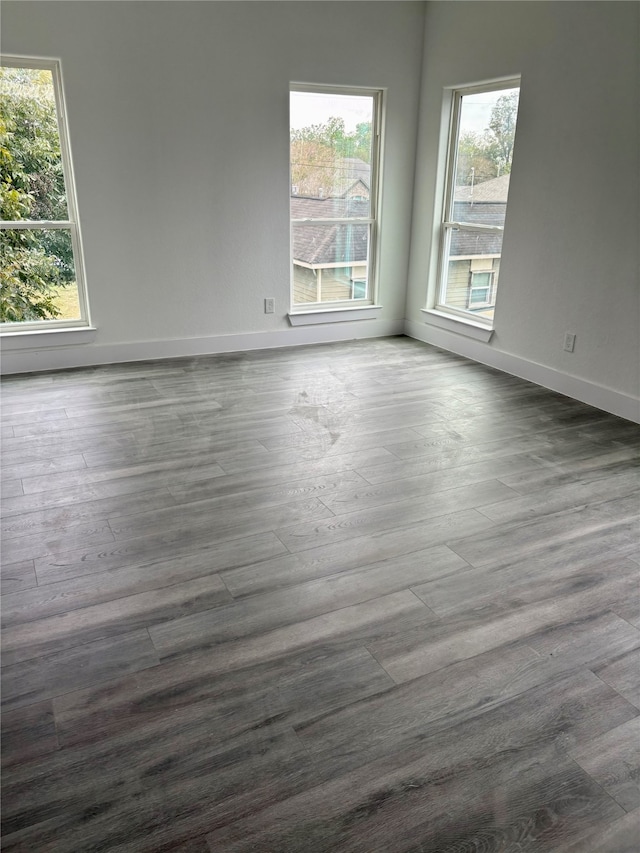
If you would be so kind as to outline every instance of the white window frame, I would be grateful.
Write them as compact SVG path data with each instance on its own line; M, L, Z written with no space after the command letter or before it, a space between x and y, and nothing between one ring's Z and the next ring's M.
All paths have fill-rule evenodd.
M90 323L84 264L79 221L77 211L77 202L63 89L61 64L59 59L26 57L2 54L0 58L0 65L10 67L39 69L51 71L52 77L67 205L68 219L50 221L36 220L0 221L0 230L66 230L70 232L72 247L80 313L80 318L72 320L57 319L7 323L0 323L0 335L12 335L16 333L46 332L90 328Z
M373 97L371 169L370 174L370 216L366 218L315 218L295 219L290 216L290 320L294 326L304 322L303 317L314 314L326 316L332 312L336 314L349 310L349 314L339 319L357 319L354 309L377 309L378 281L377 271L379 266L379 212L380 206L384 103L385 90L375 88L332 86L301 83L290 83L290 92L302 92L339 95ZM305 223L324 225L340 224L369 225L369 237L367 273L368 298L356 300L352 297L342 300L320 302L294 303L293 225ZM362 310L362 320L372 317L367 311ZM290 162L289 186L292 187ZM316 322L312 318L307 322Z
M447 151L445 184L440 231L435 312L478 325L485 326L489 330L493 329L493 319L476 315L473 311L460 309L447 305L445 301L451 232L459 230L480 233L503 233L505 227L455 221L453 216L455 197L455 183L462 98L470 95L522 87L520 76L492 81L486 83L456 88L450 93L452 97ZM492 299L496 298L495 283L492 287ZM490 307L495 303L487 303L486 307Z

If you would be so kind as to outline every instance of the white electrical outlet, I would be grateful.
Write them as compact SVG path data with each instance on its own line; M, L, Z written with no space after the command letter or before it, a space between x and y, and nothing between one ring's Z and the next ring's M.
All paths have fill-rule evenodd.
M575 347L575 343L576 335L570 332L566 332L564 338L564 347L563 347L566 352L573 352Z
M264 303L264 314L271 314L275 312L275 298L265 298Z

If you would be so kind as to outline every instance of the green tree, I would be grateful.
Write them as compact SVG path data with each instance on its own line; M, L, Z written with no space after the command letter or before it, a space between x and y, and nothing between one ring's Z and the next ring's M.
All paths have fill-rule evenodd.
M58 127L51 73L45 70L2 67L0 71L0 218L7 220L59 220L68 218ZM55 302L57 288L72 283L75 278L72 247L68 231L10 229L1 231L0 258L0 321L5 322L51 319L59 315Z
M483 137L471 131L467 131L460 134L458 142L458 153L456 179L458 185L467 185L473 183L481 183L497 176L497 166Z
M494 159L498 166L499 174L510 172L514 144L519 95L518 90L513 90L508 94L500 96L492 110L489 126L488 136L490 135L489 144L492 150Z
M518 103L518 89L499 97L492 108L488 126L482 135L471 131L462 131L458 141L458 155L456 175L457 185L468 185L472 183L480 183L510 172L514 145Z
M320 188L328 190L339 183L343 166L340 161L347 158L357 158L369 164L371 157L371 122L358 123L354 132L346 133L344 118L331 116L325 123L312 125L291 132L291 182L298 187L301 194L314 193Z

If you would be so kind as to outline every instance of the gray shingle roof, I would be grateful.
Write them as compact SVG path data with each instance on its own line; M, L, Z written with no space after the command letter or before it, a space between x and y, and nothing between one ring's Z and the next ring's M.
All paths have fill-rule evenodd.
M473 186L457 186L454 200L453 221L504 226L510 174L505 175ZM484 234L476 232L454 231L451 238L450 256L485 255L497 255L501 254L502 234Z
M368 225L356 224L334 224L324 225L311 223L293 224L293 259L312 265L343 263L345 266L366 261L368 248ZM349 199L319 199L291 197L291 215L293 219L313 219L355 217L369 217L369 202Z
M455 201L463 201L477 203L499 203L506 204L509 190L510 174L506 174L499 177L472 186L460 186L456 187L455 196Z

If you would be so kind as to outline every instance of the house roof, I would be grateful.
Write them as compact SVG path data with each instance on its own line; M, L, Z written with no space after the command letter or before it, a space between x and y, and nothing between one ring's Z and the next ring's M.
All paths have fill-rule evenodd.
M291 196L290 203L291 219L322 219L355 217L362 218L370 218L370 204L368 200L348 198L320 198L304 196Z
M508 196L510 178L510 174L506 174L499 177L471 186L457 186L455 192L454 201L461 201L470 202L474 204L481 203L499 203L506 204Z
M473 186L457 186L454 199L453 220L459 222L467 222L479 224L504 226L510 174L507 174ZM497 255L501 254L502 234L473 232L460 230L452 232L450 250L450 256L489 255Z
M496 256L501 254L502 246L502 233L490 233L486 234L478 232L464 231L461 230L452 232L450 248L450 258L458 257L491 255Z
M370 165L364 161L358 158L342 158L337 167L338 173L336 177L334 186L331 190L330 195L344 196L351 188L359 182L368 190L370 189Z
M369 227L365 224L349 224L345 223L319 224L313 222L293 223L293 259L314 266L342 263L346 266L356 263L363 263L367 260ZM320 219L350 217L361 217L365 218L369 216L369 201L344 198L317 199L291 196L291 215L293 219Z

